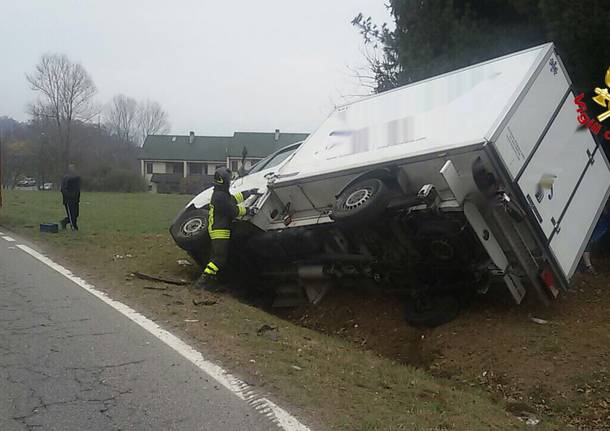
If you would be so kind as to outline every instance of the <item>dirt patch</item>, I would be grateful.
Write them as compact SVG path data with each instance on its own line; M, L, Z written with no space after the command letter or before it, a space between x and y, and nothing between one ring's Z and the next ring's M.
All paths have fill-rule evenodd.
M595 430L610 430L610 274L603 272L597 277L576 275L570 289L548 307L543 307L533 297L517 308L501 286L478 298L453 322L434 329L418 329L410 327L404 321L404 298L337 289L317 307L309 306L277 313L282 317L305 327L346 340L355 345L396 361L421 368L436 376L447 378L461 386L482 388L498 400L506 403L509 412L558 418L572 429ZM599 259L598 268L610 268L610 258Z
M367 349L403 364L427 368L439 354L435 349L431 349L426 340L429 330L420 330L407 325L404 318L404 298L396 296L387 296L369 291L357 291L346 289L330 291L319 306L306 306L295 309L272 310L279 316L300 325L328 335L337 336L361 348Z

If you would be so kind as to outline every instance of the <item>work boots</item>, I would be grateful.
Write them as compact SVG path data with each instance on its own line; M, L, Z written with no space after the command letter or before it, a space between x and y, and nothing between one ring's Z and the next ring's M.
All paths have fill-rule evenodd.
M221 292L225 290L224 287L220 282L217 276L203 273L199 278L193 285L193 289L198 290L212 292Z

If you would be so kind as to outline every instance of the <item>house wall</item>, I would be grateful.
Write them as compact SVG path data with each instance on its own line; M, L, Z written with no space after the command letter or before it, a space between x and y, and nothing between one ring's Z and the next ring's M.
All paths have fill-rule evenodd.
M151 192L157 192L157 185L151 182L152 174L146 173L146 167L147 163L153 163L153 174L160 174L173 173L171 167L171 163L183 163L183 173L184 177L191 175L190 168L191 164L196 163L205 163L208 171L202 172L203 174L214 175L216 168L222 166L227 167L231 167L231 162L236 161L239 167L241 164L241 158L231 158L227 157L227 159L218 161L188 161L166 160L141 160L141 172ZM262 159L245 159L245 168L249 169L257 162Z
M213 175L218 166L226 166L226 160L218 161L189 161L167 160L141 160L141 172L151 192L157 192L157 186L155 183L151 183L152 174L146 173L146 167L147 163L152 163L153 167L153 174L173 174L172 163L183 163L183 176L186 177L191 174L190 171L190 167L191 163L203 163L207 165L207 170L202 174Z

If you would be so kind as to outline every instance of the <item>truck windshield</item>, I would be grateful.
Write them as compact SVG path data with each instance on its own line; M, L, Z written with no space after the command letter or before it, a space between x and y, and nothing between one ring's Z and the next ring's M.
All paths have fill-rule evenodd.
M265 169L269 169L278 165L289 157L300 145L300 143L296 145L292 145L281 150L276 153L271 155L255 164L247 173L247 175L255 173Z

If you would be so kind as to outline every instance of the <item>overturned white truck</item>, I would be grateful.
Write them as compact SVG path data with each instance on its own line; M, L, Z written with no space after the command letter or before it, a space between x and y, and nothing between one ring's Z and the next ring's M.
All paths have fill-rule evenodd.
M232 184L232 192L258 187L262 194L247 202L258 209L256 215L236 221L231 254L242 274L290 278L292 273L313 300L328 281L365 277L408 293L407 320L413 324L437 325L456 316L462 298L475 291L484 292L493 280L502 280L518 304L530 289L544 302L560 293L573 274L610 192L610 167L603 152L587 129L579 126L569 77L552 44L547 44L362 99L337 108L307 140L272 155ZM177 243L199 261L205 261L209 243L206 230L210 189L193 199L169 229ZM287 283L267 283L284 289Z

